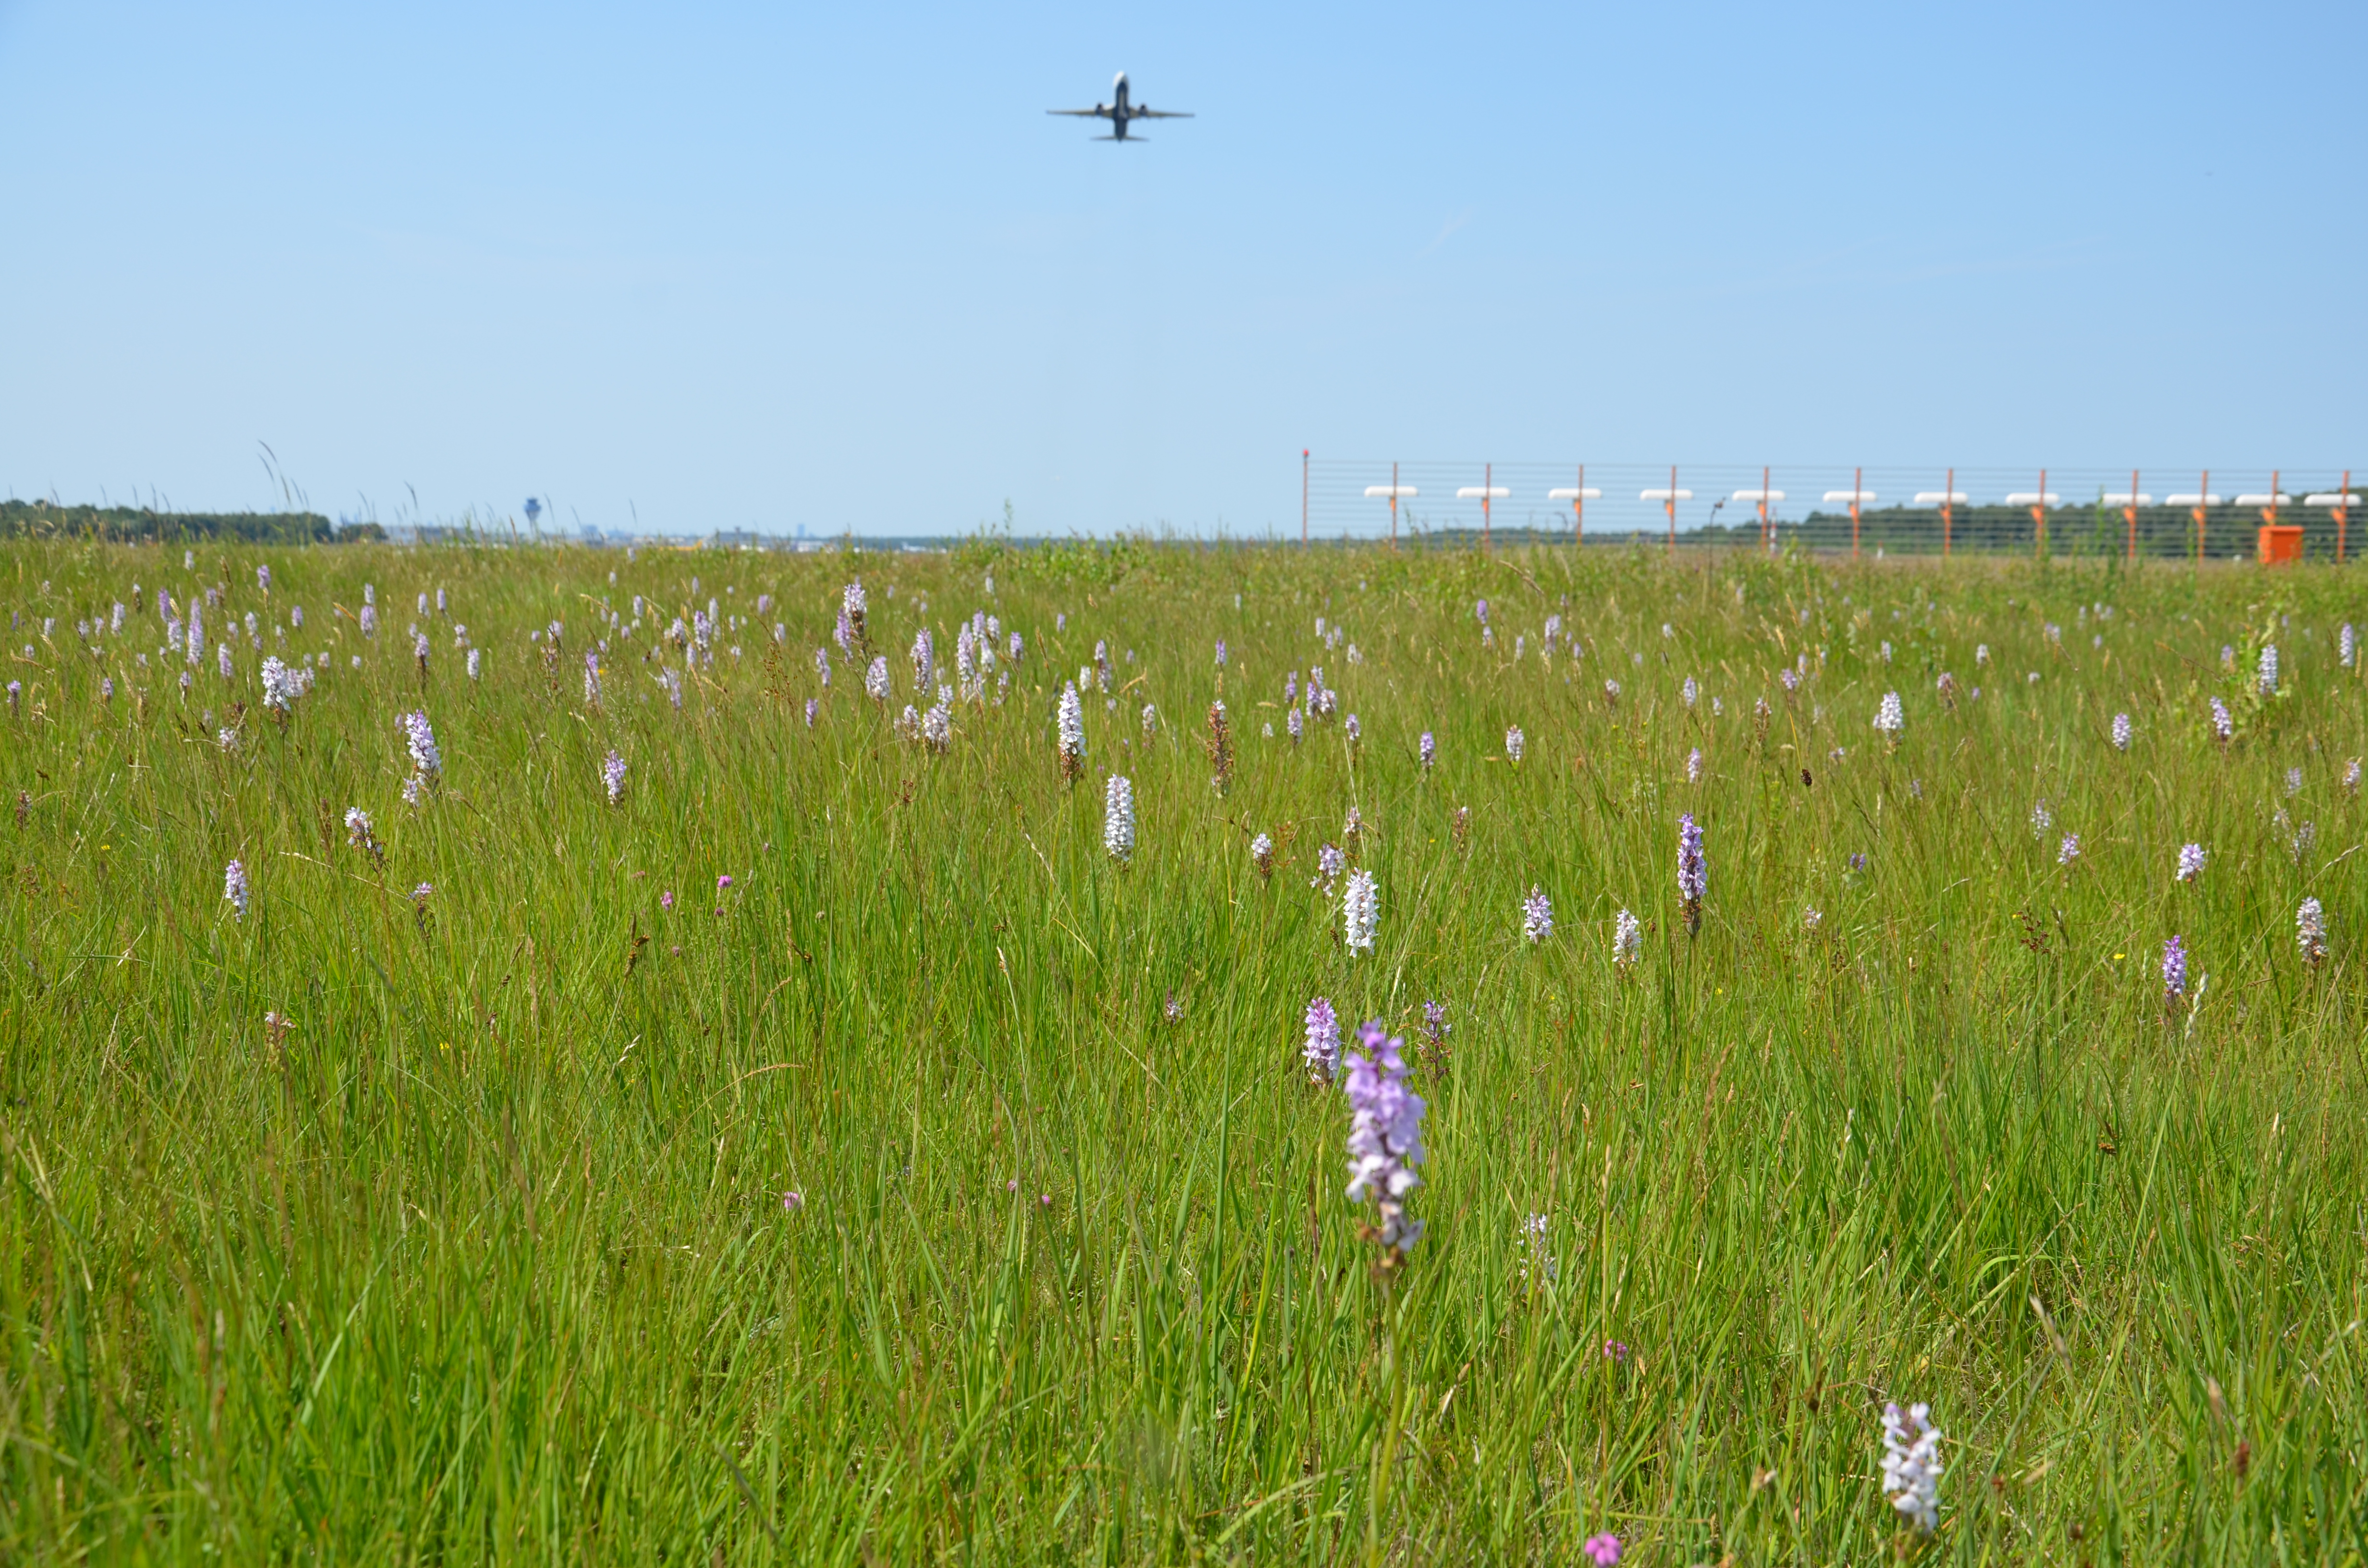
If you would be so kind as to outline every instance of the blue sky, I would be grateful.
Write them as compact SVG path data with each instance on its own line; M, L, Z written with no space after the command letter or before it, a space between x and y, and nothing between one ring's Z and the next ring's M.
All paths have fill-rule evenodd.
M1299 455L1456 460L2193 467L2368 465L2358 389L2368 344L2359 264L2368 198L2360 6L865 7L1 4L0 491L211 508L277 505L259 442L317 510L401 517L507 513L546 493L563 523L666 531L959 532L1013 506L1022 531L1296 531ZM1198 111L1120 148L1043 109L1094 102L1124 67L1143 100Z

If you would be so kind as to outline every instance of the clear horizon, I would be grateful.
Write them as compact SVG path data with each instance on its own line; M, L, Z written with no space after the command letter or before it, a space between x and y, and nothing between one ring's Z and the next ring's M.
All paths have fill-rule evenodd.
M2351 57L2368 18L2334 6L1806 11L1216 10L1149 17L1075 6L997 17L928 7L882 13L414 8L399 15L0 1L0 51L17 111L0 177L20 239L0 259L0 335L18 373L0 387L0 494L225 511L281 505L392 523L514 517L528 494L551 498L546 530L949 537L1012 517L1018 534L1297 535L1301 458L1685 468L1724 476L1771 461L1806 492L1853 468L2123 473L2288 474L2315 488L2356 466L2362 174L2345 97L2296 85L2309 60ZM1139 101L1195 112L1121 148L1044 110L1104 100L1122 67Z

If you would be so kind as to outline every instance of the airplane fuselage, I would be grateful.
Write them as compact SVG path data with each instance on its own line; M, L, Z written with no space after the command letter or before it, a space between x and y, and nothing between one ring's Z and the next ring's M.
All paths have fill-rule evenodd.
M1145 119L1192 118L1189 113L1156 110L1147 106L1136 106L1132 99L1130 84L1125 72L1120 72L1112 84L1113 100L1108 105L1098 103L1090 109L1057 109L1047 111L1053 114L1110 120L1112 128L1111 134L1102 140L1120 142L1141 139L1129 136L1132 121Z

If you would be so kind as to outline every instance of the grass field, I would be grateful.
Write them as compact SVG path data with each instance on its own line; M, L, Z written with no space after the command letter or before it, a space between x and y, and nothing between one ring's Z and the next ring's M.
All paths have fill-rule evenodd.
M11 547L0 568L17 694L0 726L12 890L0 915L0 1557L12 1562L1593 1562L1616 1535L1627 1562L2361 1562L2368 1552L2362 837L2363 686L2338 654L2357 578L2327 571L1813 562L1132 546L1013 551L985 542L928 557L439 550ZM1315 996L1405 1038L1428 1156L1406 1207L1428 1229L1394 1268L1346 1195L1349 1103L1302 1063L1304 1015ZM1943 1434L1938 1531L1917 1531L1882 1487L1884 1403L1926 1402ZM924 624L948 684L972 613L997 619L983 698L953 700L943 750L901 728ZM1102 641L1110 679L1085 683L1083 778L1064 781L1055 703ZM860 577L891 700L833 642L843 585ZM1680 813L1701 824L1708 884L1691 936L1677 882ZM1284 683L1320 666L1338 706L1291 741ZM1372 949L1345 946L1339 892L1361 869L1378 895ZM1106 774L1133 782L1133 856L1105 852ZM282 720L264 705L263 656L318 673ZM157 590L206 619L198 663L167 650ZM409 710L429 720L441 767L407 805ZM1230 787L1212 788L1207 710L1222 695L1233 740ZM1363 828L1333 893L1312 884L1353 809ZM661 639L716 601L711 659ZM2188 957L2184 1004L2167 1002L2161 957L2175 936ZM2323 903L2325 960L2297 943L2304 898ZM1634 961L1614 962L1620 910L1642 924ZM1524 936L1531 890L1551 903L1551 933Z

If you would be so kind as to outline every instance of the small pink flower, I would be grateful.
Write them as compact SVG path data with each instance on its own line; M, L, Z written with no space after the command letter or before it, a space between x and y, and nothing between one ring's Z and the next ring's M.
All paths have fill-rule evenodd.
M1019 1184L1016 1178L1007 1180L1006 1187L1008 1193L1016 1193L1019 1188Z
M1047 1210L1053 1205L1053 1198L1049 1193L1040 1194L1040 1206Z
M1607 1531L1588 1538L1583 1542L1582 1549L1599 1568L1609 1568L1619 1562L1622 1554L1622 1543L1617 1537Z
M670 910L674 907L675 902L674 894L669 890L662 892L661 899L661 904L664 909Z
M730 888L733 884L733 878L728 874L719 874L716 884L719 892Z
M1616 1363L1624 1363L1630 1354L1630 1346L1624 1342L1614 1340L1605 1340L1603 1347L1603 1355Z
M790 1189L783 1194L782 1206L786 1211L794 1213L802 1210L804 1206L804 1200L801 1192L795 1189Z

